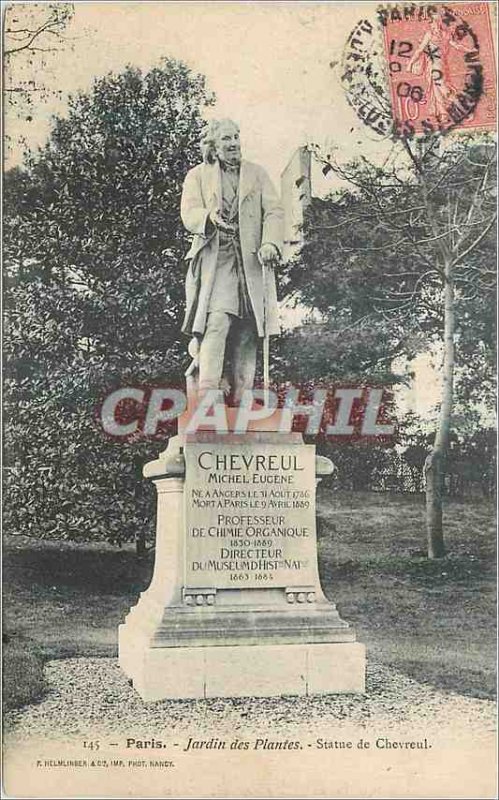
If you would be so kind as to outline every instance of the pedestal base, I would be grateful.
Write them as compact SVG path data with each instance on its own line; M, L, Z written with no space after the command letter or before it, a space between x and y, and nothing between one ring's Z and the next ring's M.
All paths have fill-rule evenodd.
M146 639L138 640L136 634L122 624L119 631L120 643L120 665L144 701L155 701L163 699L199 699L221 697L266 697L288 695L304 696L337 693L361 693L365 691L365 647L361 643L351 642L342 643L191 647L151 648Z
M317 463L313 446L303 444L300 435L257 432L236 436L205 432L183 442L171 440L167 453L147 466L144 473L153 478L159 495L154 578L119 629L119 662L143 700L327 694L364 691L365 669L365 647L355 641L355 633L322 591L318 574L315 520L315 491Z

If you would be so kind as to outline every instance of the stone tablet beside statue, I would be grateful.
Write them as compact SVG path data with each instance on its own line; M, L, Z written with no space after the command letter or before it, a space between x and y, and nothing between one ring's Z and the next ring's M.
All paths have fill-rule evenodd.
M215 433L208 425L191 433L181 420L178 435L170 440L167 450L144 468L144 476L154 481L158 495L155 567L152 582L119 629L119 662L143 699L299 695L365 691L365 649L321 589L317 561L315 490L318 480L335 469L329 460L315 455L315 446L304 444L300 433L281 433L266 420L264 425L255 421L248 432ZM282 258L283 218L281 203L264 169L241 159L238 126L229 120L209 123L202 145L204 162L187 173L182 196L182 220L194 237L187 259L185 332L192 336L189 351L194 360L187 372L190 403L199 403L211 392L227 405L238 405L244 392L253 388L259 339L278 333L274 269Z

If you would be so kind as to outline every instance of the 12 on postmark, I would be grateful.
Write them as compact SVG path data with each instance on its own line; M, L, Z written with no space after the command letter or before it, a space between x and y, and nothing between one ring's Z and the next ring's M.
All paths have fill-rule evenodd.
M343 83L348 100L361 119L379 134L410 137L419 134L445 133L450 130L492 129L496 123L496 80L494 46L489 3L459 3L453 4L390 5L376 9L376 21L361 20L348 38L343 57Z

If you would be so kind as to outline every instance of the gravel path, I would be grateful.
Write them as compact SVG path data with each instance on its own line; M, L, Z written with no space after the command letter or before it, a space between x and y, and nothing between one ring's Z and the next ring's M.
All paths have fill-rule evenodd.
M80 658L48 662L45 668L49 691L41 702L3 715L7 739L13 740L33 737L51 739L87 735L124 734L147 737L175 731L177 735L196 731L196 735L222 736L227 733L259 733L272 731L272 735L314 735L341 731L351 727L387 732L406 728L413 734L418 729L426 733L450 730L458 737L463 730L471 737L490 736L496 725L496 706L494 702L438 691L415 681L394 670L378 664L369 663L366 695L338 695L292 698L259 698L162 701L144 704L128 683L115 658Z

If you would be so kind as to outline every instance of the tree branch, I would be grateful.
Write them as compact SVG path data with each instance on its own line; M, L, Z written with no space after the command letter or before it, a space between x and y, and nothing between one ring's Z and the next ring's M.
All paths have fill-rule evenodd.
M460 254L456 255L456 258L452 262L452 266L458 263L466 257L470 253L474 250L483 239L492 227L496 221L498 215L494 215L487 226L485 228L473 242Z
M13 47L4 50L4 56L7 57L25 50L33 50L36 48L32 48L32 43L45 32L55 33L59 35L58 31L53 29L60 26L63 27L65 21L60 19L56 16L52 15L30 35L26 43L18 47Z

